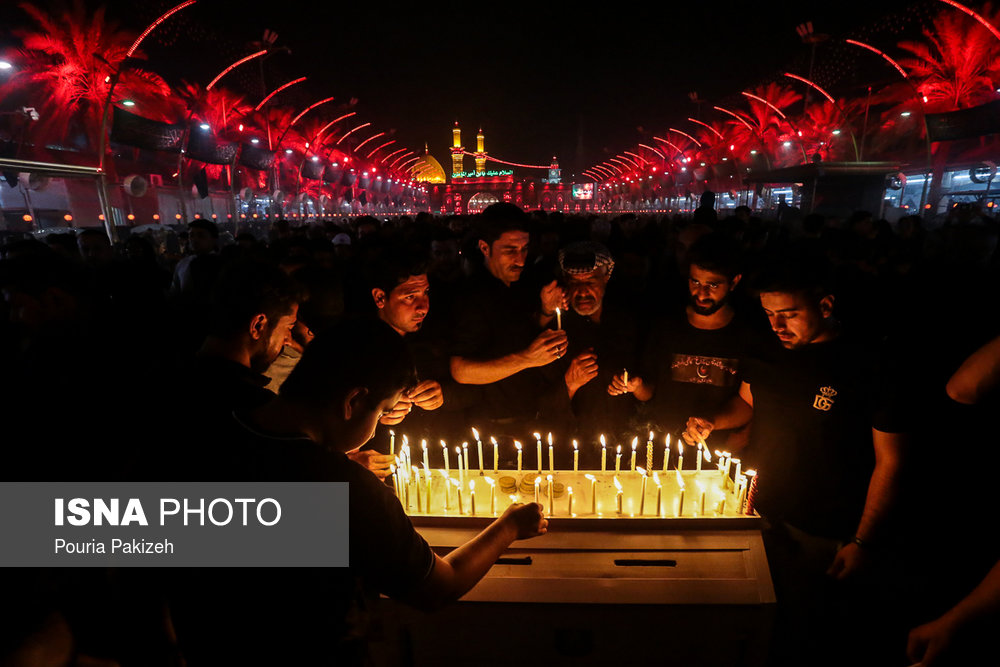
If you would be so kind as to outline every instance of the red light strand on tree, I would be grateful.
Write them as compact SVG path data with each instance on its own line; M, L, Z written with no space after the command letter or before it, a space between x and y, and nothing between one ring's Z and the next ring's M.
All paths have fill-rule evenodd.
M206 91L211 90L217 82L223 78L228 73L237 67L251 60L261 56L267 53L267 50L265 49L245 57L237 61L225 69L206 86Z
M131 46L126 53L126 58L132 57L134 53L145 38L163 22L175 13L193 4L195 4L196 0L188 0L171 9L162 15L145 29L139 36Z
M302 77L288 82L280 86L263 98L261 102L255 107L255 111L260 111L261 109L269 100L282 91L295 84L305 81L308 77Z

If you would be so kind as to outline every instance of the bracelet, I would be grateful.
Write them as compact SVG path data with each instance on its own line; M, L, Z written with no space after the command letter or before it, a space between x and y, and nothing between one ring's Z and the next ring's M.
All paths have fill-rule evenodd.
M852 538L852 542L858 546L858 547L863 549L867 549L871 548L871 544L868 540L864 540L856 535Z

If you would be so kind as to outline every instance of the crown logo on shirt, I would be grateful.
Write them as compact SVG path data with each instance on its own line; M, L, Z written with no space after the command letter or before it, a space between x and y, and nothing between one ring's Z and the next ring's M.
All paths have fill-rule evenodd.
M832 408L834 403L833 398L837 395L837 391L832 387L827 386L820 389L820 393L816 394L812 406L813 408L823 411L830 411Z
M837 391L831 387L824 387L820 389L821 396L828 398L831 398L837 395Z

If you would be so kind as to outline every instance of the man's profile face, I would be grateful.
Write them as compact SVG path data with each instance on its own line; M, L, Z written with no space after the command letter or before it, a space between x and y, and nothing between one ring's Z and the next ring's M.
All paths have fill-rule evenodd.
M800 349L810 344L823 341L830 332L823 319L832 313L832 296L825 297L818 303L808 298L805 294L798 292L762 292L760 296L762 306L773 330L784 348L789 349Z
M578 314L582 316L591 316L598 312L601 308L608 280L606 273L602 269L582 274L568 275L566 279L566 289L567 297L570 307Z
M206 230L198 228L191 228L188 234L188 242L191 252L195 254L204 254L215 250L215 240L211 234Z
M689 269L688 285L689 289L690 304L697 314L706 316L714 314L728 302L729 294L740 278L736 277L732 281L725 275L703 269L699 266L692 264Z
M280 317L276 323L270 324L266 335L261 338L259 352L251 357L251 368L258 372L264 372L279 356L285 344L292 342L292 332L297 321L298 305L294 303L289 313Z
M397 331L401 335L415 332L420 329L429 310L429 283L426 273L415 276L410 276L403 282L397 285L388 295L382 289L373 289L373 297L379 310L379 317Z
M518 231L508 231L501 234L499 238L490 245L481 240L478 244L484 256L487 268L494 277L509 285L519 279L526 263L528 246L530 239L528 232Z

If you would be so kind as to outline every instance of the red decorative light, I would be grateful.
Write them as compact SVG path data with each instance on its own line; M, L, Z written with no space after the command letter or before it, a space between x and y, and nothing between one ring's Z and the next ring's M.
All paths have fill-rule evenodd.
M175 215L175 219L179 220L183 217L179 213Z
M63 219L68 222L70 222L73 220L73 216L71 214L67 214L63 216Z
M130 213L130 214L127 215L127 219L131 221L134 221L135 219L135 215Z
M690 117L686 120L698 124L706 128L715 134L720 140L724 139L722 134L720 133L714 128L708 124L702 121Z
M161 219L160 218L159 214L153 214L152 218L157 221Z
M24 214L21 219L25 222L30 222L34 219L33 218L30 214Z
M371 125L370 122L358 126L350 130L346 133L337 141L335 145L338 145L345 139L353 133L358 130Z
M847 39L846 43L861 47L875 53L891 64L904 78L908 78L908 75L904 69L894 60L885 53L874 47L864 43L855 40Z
M357 152L357 150L369 142L379 137L384 136L385 132L380 132L360 143L353 148L352 152Z
M330 97L319 101L309 106L294 118L290 123L289 127L296 124L301 118L311 110L323 104L328 103L334 100L334 97Z
M822 88L813 82L803 77L788 73L784 73L785 76L802 82L810 86L821 94L830 102L835 104L834 98Z
M298 83L305 81L308 77L302 77L288 82L279 87L263 98L261 102L255 107L255 111L259 111L270 99L283 90Z
M210 82L206 88L206 91L211 90L218 81L226 75L226 74L242 64L261 56L267 53L267 50L265 49L245 57L235 62L224 70Z
M134 53L142 42L152 31L173 14L195 3L197 0L188 0L171 9L162 15L144 30L135 41L126 53L126 58L132 57Z

